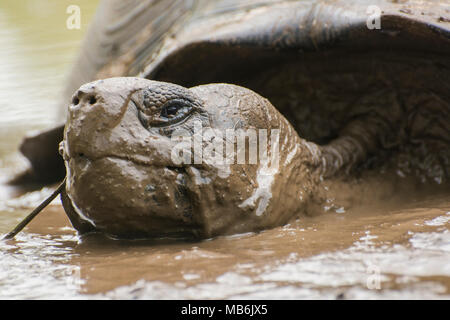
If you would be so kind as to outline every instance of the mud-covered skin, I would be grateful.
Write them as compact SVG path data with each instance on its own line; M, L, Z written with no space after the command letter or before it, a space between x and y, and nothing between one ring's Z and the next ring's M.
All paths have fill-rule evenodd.
M65 160L67 171L66 194L64 204L72 223L80 232L97 231L121 238L139 238L170 235L203 237L259 230L285 223L295 214L301 211L315 185L310 170L315 166L311 161L311 152L281 114L265 99L247 89L233 85L213 84L188 89L175 85L135 78L113 78L83 85L74 96L69 111L64 137L60 150ZM280 129L280 167L272 172L263 164L241 164L219 165L205 157L201 164L176 164L172 159L172 151L178 142L171 139L170 135L176 128L192 131L195 121L200 121L203 126L221 130L247 128ZM151 116L160 117L163 106L182 99L187 107L193 108L186 116L171 124L151 127ZM142 120L145 112L150 120Z

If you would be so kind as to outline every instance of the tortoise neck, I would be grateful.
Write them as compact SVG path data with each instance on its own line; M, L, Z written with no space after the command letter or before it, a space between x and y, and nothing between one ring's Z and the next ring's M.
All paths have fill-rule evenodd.
M354 167L366 159L369 151L366 145L361 140L351 136L342 136L332 141L328 144L320 148L322 155L321 173L324 178L327 178L335 175L339 172L349 173Z
M387 146L386 140L389 140L389 135L393 133L395 134L393 126L382 118L375 115L369 115L353 120L341 131L340 136L323 146L318 146L321 154L322 163L320 165L323 177L327 178L342 172L349 173L352 169L366 160L372 154L382 146Z

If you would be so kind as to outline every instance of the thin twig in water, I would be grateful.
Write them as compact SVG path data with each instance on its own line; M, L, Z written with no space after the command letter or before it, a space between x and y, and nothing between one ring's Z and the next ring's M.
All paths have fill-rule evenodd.
M53 193L47 198L37 207L25 218L10 232L3 237L3 240L11 239L13 238L30 222L47 206L48 206L53 199L55 199L58 194L60 194L64 187L65 187L66 179L63 180L63 181Z

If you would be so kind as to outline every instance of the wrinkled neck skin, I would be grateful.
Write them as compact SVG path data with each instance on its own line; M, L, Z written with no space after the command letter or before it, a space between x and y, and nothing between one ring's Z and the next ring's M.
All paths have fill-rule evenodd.
M135 78L112 78L83 85L75 94L70 106L64 136L60 151L64 158L67 172L66 189L63 193L63 205L74 227L81 233L95 231L119 238L144 238L164 236L174 236L206 238L219 235L256 231L285 224L294 216L306 210L324 173L323 148L301 139L285 118L265 99L250 90L238 86L223 84L204 85L189 89L175 85ZM230 139L226 132L248 132L250 128L256 135L258 148L257 161L252 163L250 141L246 144L244 161L239 162L237 154L238 143L233 148L236 152L230 154L225 151L223 161L217 161L216 152L211 150L211 141L220 142L225 148ZM181 140L173 137L179 132L190 132L190 151L195 150L188 163L181 162L172 155L178 149ZM178 113L167 123L162 110L169 105L176 105L183 117L178 119ZM195 159L196 140L202 147L202 159ZM196 137L196 127L200 124L203 130L199 141Z
M237 134L242 131L253 130L259 135L267 131L267 148L258 142L258 152L266 148L269 161L265 163L259 155L255 165L247 158L245 163L238 163L237 155L231 165L220 166L206 163L201 166L191 166L187 171L196 171L195 176L198 182L195 186L197 198L194 202L199 204L205 226L206 235L229 234L260 230L287 223L295 215L305 210L319 180L320 165L318 147L301 139L290 124L271 104L268 100L247 89L237 86L221 84L211 84L190 89L201 97L210 116L211 126L221 132L231 129ZM279 130L278 140L272 134ZM204 155L204 160L208 161L208 155Z

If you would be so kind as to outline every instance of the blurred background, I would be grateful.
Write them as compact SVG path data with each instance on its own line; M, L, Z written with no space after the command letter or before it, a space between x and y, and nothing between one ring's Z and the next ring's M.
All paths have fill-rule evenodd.
M63 87L67 77L96 8L100 0L1 0L0 5L0 161L0 167L10 167L15 164L6 162L18 162L16 157L11 155L15 153L24 135L28 131L51 127L56 123ZM74 11L67 12L68 8L75 5L80 8L80 23L79 28L68 29L68 25L75 26L72 16Z

